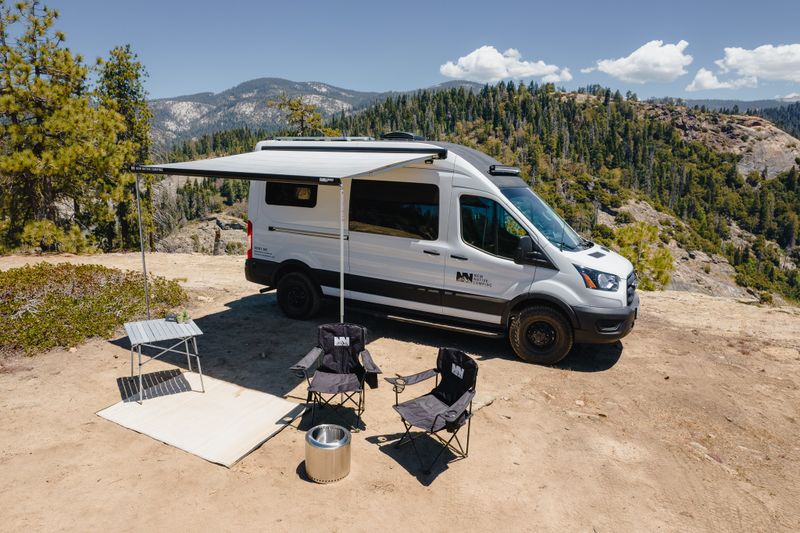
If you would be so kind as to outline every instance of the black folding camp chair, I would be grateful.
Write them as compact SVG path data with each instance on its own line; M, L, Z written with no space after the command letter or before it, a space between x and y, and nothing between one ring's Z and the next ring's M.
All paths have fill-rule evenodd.
M317 406L341 407L350 404L356 407L357 423L355 430L359 430L362 422L361 418L365 408L365 382L372 388L377 388L377 376L381 371L366 348L366 328L353 324L336 323L323 325L318 328L318 345L290 369L301 377L305 377L308 383L308 393L307 402L312 404L312 426L315 421ZM339 404L331 403L338 395L340 399Z
M394 388L396 399L395 409L400 415L406 431L395 446L399 447L410 442L418 458L423 472L429 474L433 466L445 450L450 449L459 459L468 457L472 412L472 402L475 392L478 368L477 363L463 352L452 348L440 348L438 355L436 368L405 377L385 378ZM436 438L442 446L427 469L414 440L426 434ZM407 386L432 378L436 377L436 385L430 393L399 404L399 395ZM458 432L465 425L467 426L466 444L464 447L458 437ZM443 430L453 434L447 440L438 434ZM412 436L411 431L414 426L424 431Z

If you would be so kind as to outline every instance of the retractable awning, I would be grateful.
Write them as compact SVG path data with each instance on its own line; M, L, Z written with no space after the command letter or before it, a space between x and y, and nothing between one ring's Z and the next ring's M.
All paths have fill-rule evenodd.
M372 146L340 147L324 142L325 146L300 146L283 142L281 146L268 145L259 150L242 154L201 160L160 165L135 165L130 170L140 173L262 180L310 181L337 184L341 179L367 176L428 159L446 156L446 150L435 146L416 143L412 146L374 146L379 143L371 142Z
M138 177L140 173L238 179L264 181L269 180L299 182L309 182L339 186L339 211L340 267L339 278L340 321L344 323L344 179L376 175L391 169L431 159L443 159L447 157L447 148L421 142L352 141L286 141L260 142L257 150L243 154L161 165L133 165L131 171L137 173L136 192L147 314L150 319L149 295L141 218Z

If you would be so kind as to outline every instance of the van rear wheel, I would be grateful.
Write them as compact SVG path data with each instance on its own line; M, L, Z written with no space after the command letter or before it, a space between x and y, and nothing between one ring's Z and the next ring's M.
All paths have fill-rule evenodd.
M312 280L304 274L299 272L292 272L280 278L277 287L277 302L281 309L287 317L295 319L304 319L312 317L318 312L320 305L320 294Z
M535 306L522 310L512 323L509 332L509 336L512 347L517 356L528 362L546 365L552 365L562 360L569 352L573 344L573 334L571 326L565 317L557 311L549 307L543 306Z

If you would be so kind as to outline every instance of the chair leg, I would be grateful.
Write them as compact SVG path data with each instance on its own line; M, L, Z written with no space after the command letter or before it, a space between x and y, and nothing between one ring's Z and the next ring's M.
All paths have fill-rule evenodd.
M401 437L398 441L394 446L396 450L412 441L414 437L412 437L410 433L412 426L403 419L401 419L406 429L405 433ZM404 441L407 436L409 440Z
M435 457L431 462L429 467L422 472L426 475L429 475L433 467L444 451L450 448L450 444L454 438L456 438L458 431L455 431L448 441L442 443L442 445L439 451Z
M416 456L420 465L420 469L422 470L423 474L427 475L430 474L430 468L426 469L423 461L422 456L417 447L415 442L415 438L411 438L410 441L414 450Z
M365 402L364 397L364 391L362 390L359 394L359 398L357 410L357 423L354 432L360 432L362 424L362 415L364 411Z
M471 415L467 423L467 433L466 444L466 448L463 455L465 459L468 455L469 451L470 438L471 422L471 417L472 419Z

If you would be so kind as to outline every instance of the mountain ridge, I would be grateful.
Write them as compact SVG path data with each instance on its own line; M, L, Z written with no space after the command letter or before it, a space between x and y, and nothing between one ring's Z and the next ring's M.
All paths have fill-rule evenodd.
M411 91L355 91L316 81L298 82L282 78L262 77L245 81L217 93L207 91L150 100L149 104L153 114L152 127L153 137L157 144L165 145L207 133L238 127L249 127L254 129L275 130L282 126L281 112L268 106L268 101L276 99L282 92L291 97L303 96L308 102L316 105L325 119L336 113L354 111L390 97L402 94L412 94L420 90L443 90L461 86L473 91L482 88L483 84L455 80Z

